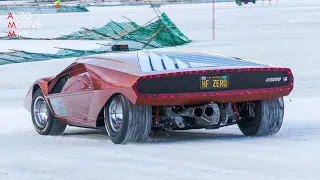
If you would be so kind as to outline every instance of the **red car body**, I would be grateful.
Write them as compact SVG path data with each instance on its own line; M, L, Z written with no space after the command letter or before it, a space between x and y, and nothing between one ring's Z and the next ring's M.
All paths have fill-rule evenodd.
M50 109L54 116L64 121L70 125L95 128L99 126L99 116L102 112L104 106L114 94L121 94L128 98L132 103L138 105L165 106L191 104L197 104L211 102L236 102L260 100L285 96L289 95L293 88L293 76L291 70L287 68L276 67L240 59L196 52L176 52L147 51L143 52L135 52L107 54L84 57L78 59L56 76L39 79L32 86L26 96L24 103L24 107L31 112L32 96L36 89L41 88ZM228 75L228 80L230 84L229 88L206 89L196 88L201 86L200 77L211 76L219 76L222 75ZM162 67L158 62L162 61Z

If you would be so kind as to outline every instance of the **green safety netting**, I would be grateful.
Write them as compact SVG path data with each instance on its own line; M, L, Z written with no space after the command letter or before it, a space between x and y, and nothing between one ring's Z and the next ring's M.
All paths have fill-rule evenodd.
M83 28L83 30L56 38L51 38L46 40L105 40L106 44L101 48L93 50L79 50L62 48L55 54L47 54L13 50L10 52L0 52L0 65L2 64L17 63L33 61L39 61L58 58L64 58L79 57L85 55L99 54L113 51L111 46L118 45L129 45L129 51L145 49L168 47L183 45L191 42L174 24L165 13L164 13L141 26L133 22L127 22L119 23L112 21L100 28L94 29L89 29ZM16 40L22 38L8 38L11 40ZM29 38L40 40L45 38ZM2 39L9 39L6 37L2 37Z
M27 12L33 14L42 14L57 13L61 13L80 12L89 12L89 10L85 7L81 5L61 5L60 8L57 8L53 5L47 5L31 4L25 5L21 4L23 5L0 5L0 15L8 15L9 13L20 12Z

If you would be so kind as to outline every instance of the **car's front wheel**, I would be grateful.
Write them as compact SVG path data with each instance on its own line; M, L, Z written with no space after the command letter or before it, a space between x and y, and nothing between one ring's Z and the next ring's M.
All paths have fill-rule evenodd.
M251 136L259 136L272 135L277 133L280 129L282 125L284 114L284 104L283 97L279 97L279 98L270 99L258 101L254 102L255 106L254 110L255 116L251 118L245 118L241 119L238 125L241 131L244 135Z
M144 142L149 136L151 130L152 116L152 106L139 106L135 105L131 102L125 97L122 95L118 94L113 96L109 102L105 105L104 112L105 116L104 118L106 129L109 135L112 142L116 144L123 144L133 142L131 143L138 142Z
M51 112L43 95L41 89L37 89L33 95L33 97L31 109L32 120L34 127L39 134L44 135L57 135L62 134L66 127L66 124L55 118Z

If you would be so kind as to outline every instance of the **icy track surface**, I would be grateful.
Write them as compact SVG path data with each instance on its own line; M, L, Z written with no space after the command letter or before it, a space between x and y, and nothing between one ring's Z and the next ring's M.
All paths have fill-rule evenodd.
M292 68L295 76L295 88L292 94L285 98L285 119L281 130L276 136L248 138L242 135L236 126L211 131L201 130L159 134L153 137L146 144L113 145L104 131L68 127L63 136L39 136L33 128L30 115L22 107L22 101L30 86L37 78L54 75L71 63L75 59L67 59L0 66L0 180L103 180L107 179L112 180L122 179L129 180L197 179L236 180L271 180L275 179L288 180L320 180L320 125L318 112L320 72L319 68L320 16L320 2L316 0L279 0L279 5L263 6L260 1L255 5L250 4L239 8L233 3L224 3L216 4L216 41L211 41L211 4L191 5L162 6L160 10L167 13L182 31L194 41L191 45L176 48L191 50L205 51L257 60L263 62ZM33 33L38 35L57 36L75 31L82 27L99 27L108 22L110 18L117 21L123 15L141 23L155 16L149 7L115 7L113 8L92 8L90 13L82 13L51 15L38 15L34 17L43 21L43 28ZM54 46L88 49L99 47L94 42L40 41L0 41L0 50L17 49L45 52L55 52ZM6 31L6 16L0 16L0 32Z

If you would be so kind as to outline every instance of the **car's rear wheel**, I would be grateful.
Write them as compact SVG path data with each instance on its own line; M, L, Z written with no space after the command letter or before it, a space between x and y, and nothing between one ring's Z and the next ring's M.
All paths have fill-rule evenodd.
M57 135L62 134L66 127L66 124L55 118L51 112L43 95L41 89L37 89L33 95L32 105L31 107L32 109L31 114L34 127L39 134L44 135Z
M105 105L104 112L105 116L104 118L106 129L109 135L112 142L116 144L123 144L133 142L144 142L149 136L151 130L152 116L152 106L138 106L131 103L125 96L118 94L113 96L109 102Z
M251 136L259 136L272 135L277 133L280 129L282 125L284 114L284 107L283 96L278 98L265 100L257 101L253 104L255 104L255 116L252 118L243 118L238 124L239 127L241 131L244 135Z

